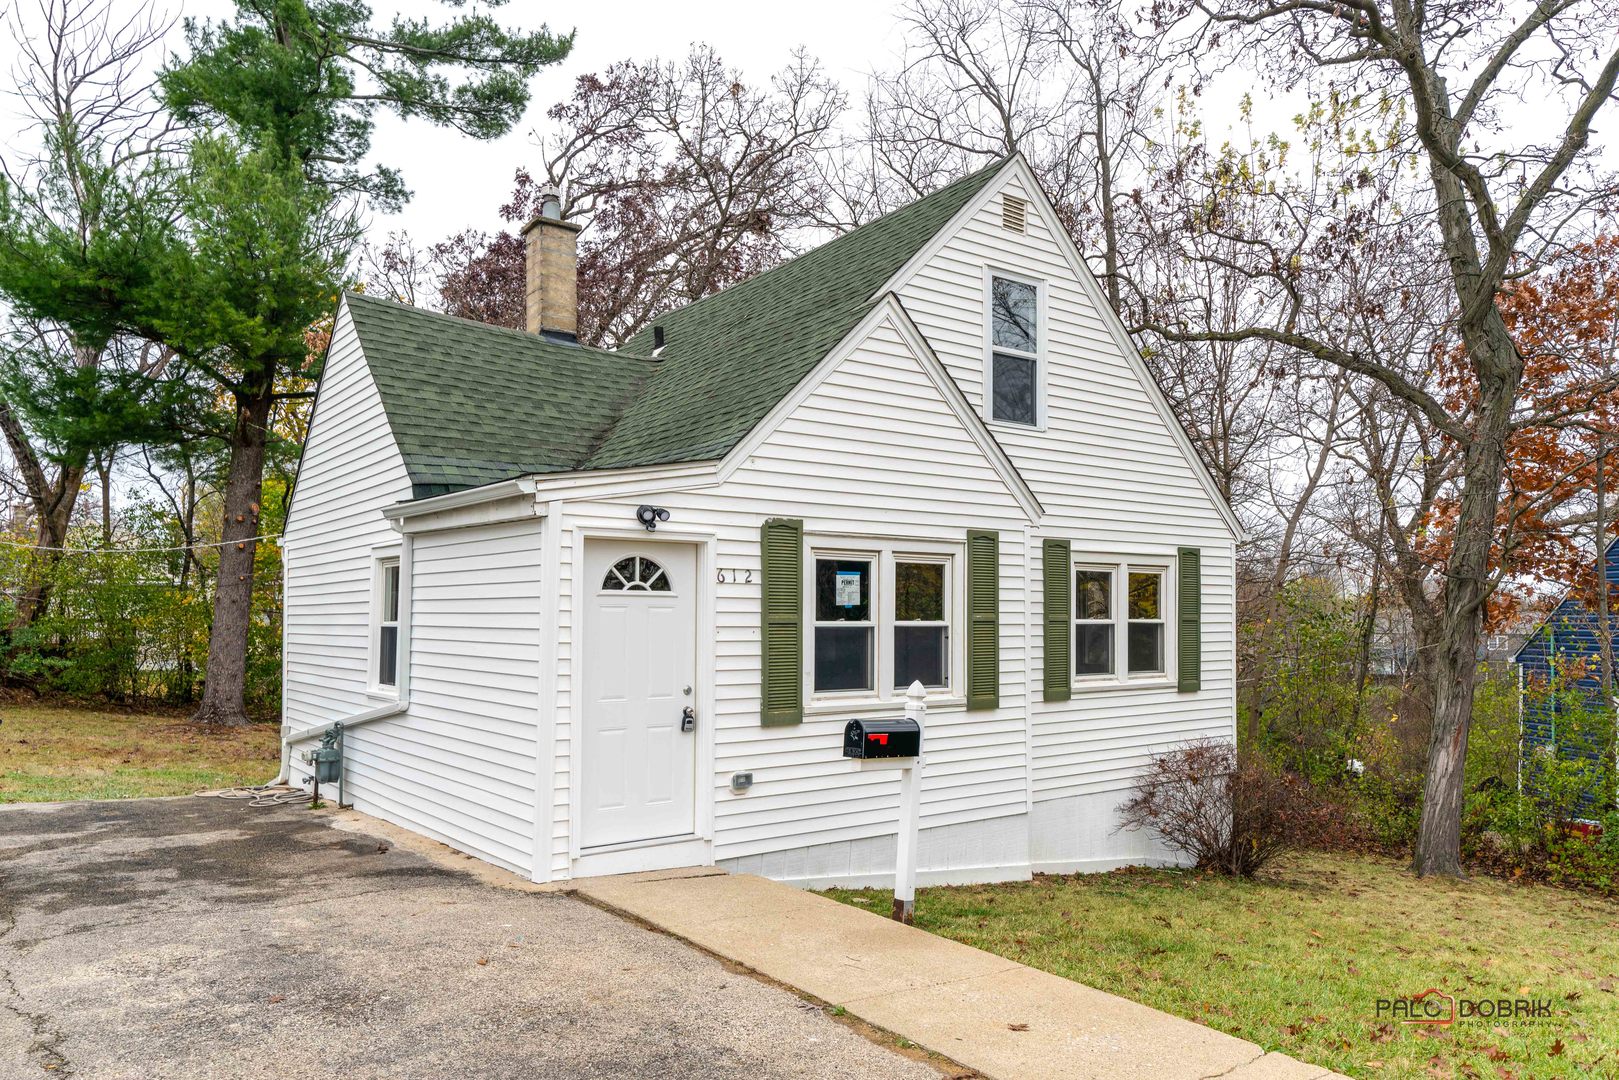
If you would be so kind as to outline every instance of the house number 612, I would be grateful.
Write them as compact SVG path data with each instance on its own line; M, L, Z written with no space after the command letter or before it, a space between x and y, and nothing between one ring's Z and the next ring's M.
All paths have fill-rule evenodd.
M721 584L752 584L754 573L753 569L720 568L717 572L717 582Z

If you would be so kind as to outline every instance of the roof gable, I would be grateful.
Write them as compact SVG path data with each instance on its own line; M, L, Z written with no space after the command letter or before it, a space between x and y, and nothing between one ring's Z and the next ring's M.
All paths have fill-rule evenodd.
M965 436L972 441L1032 523L1038 521L1044 512L1036 495L989 430L979 412L971 406L896 294L886 292L838 347L829 353L727 456L719 467L719 480L727 479L788 419L855 350L883 325L890 325L939 395L940 402L958 421Z
M1095 275L1069 231L1060 225L1061 217L1025 158L1016 154L1002 163L1006 168L994 170L993 182L982 185L935 234L879 286L884 291L902 292L906 283L918 274L1007 186L1015 181L1022 197L1033 201L1040 217L1053 226L1048 230L1062 258L1136 380L1195 479L1235 540L1246 539L1243 527L1171 406L1161 386L1144 362L1140 350L1109 301Z

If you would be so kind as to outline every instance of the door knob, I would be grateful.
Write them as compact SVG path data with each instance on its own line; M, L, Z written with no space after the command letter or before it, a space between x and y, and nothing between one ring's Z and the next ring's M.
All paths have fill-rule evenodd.
M695 715L692 706L687 706L683 709L681 721L681 728L682 732L690 733L695 730Z

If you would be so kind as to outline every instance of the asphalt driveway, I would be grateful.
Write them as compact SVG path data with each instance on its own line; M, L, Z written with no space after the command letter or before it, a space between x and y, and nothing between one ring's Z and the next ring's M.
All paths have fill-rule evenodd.
M505 890L372 835L335 830L323 817L298 808L252 809L240 803L194 798L0 807L0 1077L73 1076L146 1080L155 1077L679 1077L815 1077L938 1078L938 1072L865 1039L788 992L735 972L705 954L564 895Z

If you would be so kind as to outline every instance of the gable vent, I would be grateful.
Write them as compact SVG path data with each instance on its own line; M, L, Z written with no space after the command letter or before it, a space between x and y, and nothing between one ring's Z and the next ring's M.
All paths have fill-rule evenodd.
M1008 195L1002 195L1002 222L1005 229L1019 233L1024 233L1026 229L1027 202L1023 199Z

